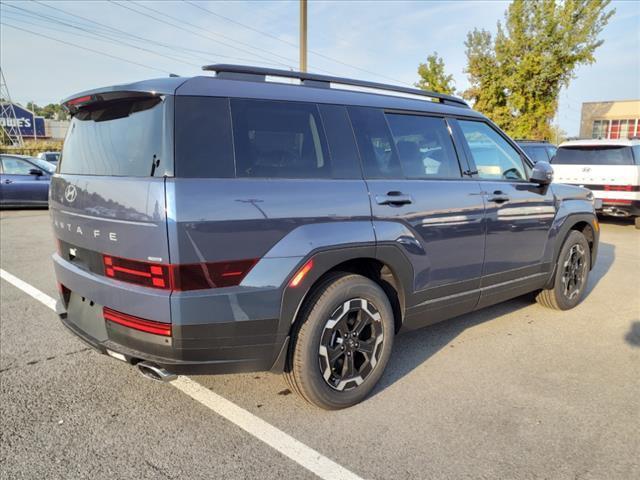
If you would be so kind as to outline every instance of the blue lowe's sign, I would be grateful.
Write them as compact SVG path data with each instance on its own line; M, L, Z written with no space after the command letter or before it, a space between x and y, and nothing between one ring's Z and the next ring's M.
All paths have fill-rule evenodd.
M0 125L3 127L18 127L23 138L39 138L45 136L45 122L43 117L36 116L30 111L16 104L13 104L13 109L15 113L15 118L10 117L10 108L2 108L2 115L0 118Z

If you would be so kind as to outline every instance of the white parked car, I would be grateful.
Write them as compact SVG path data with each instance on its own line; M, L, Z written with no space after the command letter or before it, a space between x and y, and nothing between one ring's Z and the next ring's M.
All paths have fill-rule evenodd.
M602 202L601 206L598 205L598 213L620 217L635 217L635 226L640 230L640 140L574 140L565 142L560 145L552 162L554 173L554 182L577 185L593 190L594 197Z

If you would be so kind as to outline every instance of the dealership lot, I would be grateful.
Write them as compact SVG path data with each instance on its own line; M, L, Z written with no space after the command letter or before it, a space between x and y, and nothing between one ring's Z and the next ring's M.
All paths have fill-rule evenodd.
M284 433L265 443L174 387L145 380L132 367L94 352L66 331L49 308L5 280L1 280L0 361L0 477L5 478L182 478L313 478L302 457L278 453L276 441L300 442L337 466L323 475L342 474L370 478L632 478L640 477L640 351L640 234L629 221L603 220L599 259L590 278L590 294L578 308L562 313L544 309L524 297L397 338L390 364L374 394L360 405L340 412L325 412L307 405L289 391L282 377L265 373L190 378L250 413L251 430L262 420ZM57 296L50 256L54 245L47 210L2 211L0 216L1 268L49 296Z

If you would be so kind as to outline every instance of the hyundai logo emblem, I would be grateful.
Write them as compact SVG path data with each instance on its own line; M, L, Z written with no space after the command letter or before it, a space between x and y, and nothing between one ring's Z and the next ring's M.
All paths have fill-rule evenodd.
M77 195L77 190L75 186L70 184L66 188L64 194L65 198L67 202L71 203L76 199Z

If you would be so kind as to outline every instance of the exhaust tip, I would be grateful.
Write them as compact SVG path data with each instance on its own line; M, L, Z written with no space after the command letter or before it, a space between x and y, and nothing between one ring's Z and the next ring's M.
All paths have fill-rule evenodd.
M176 379L177 375L167 370L152 363L146 362L139 362L136 366L141 374L146 378L156 381L165 382L169 382Z

